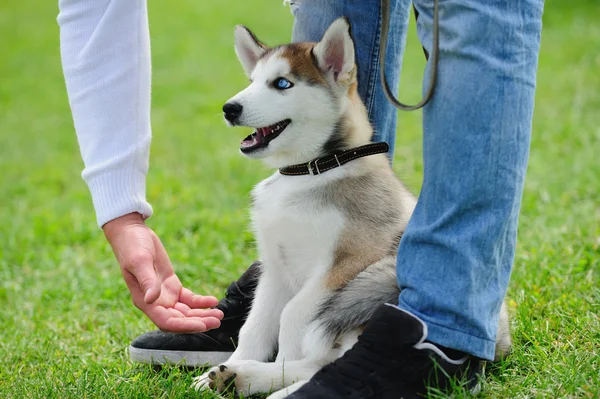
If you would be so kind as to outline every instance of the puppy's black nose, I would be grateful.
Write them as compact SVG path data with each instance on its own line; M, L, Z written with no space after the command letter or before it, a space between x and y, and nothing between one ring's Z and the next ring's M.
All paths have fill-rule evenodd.
M223 109L225 119L232 123L241 115L243 108L241 104L234 102L230 103L227 103L223 106L222 111Z

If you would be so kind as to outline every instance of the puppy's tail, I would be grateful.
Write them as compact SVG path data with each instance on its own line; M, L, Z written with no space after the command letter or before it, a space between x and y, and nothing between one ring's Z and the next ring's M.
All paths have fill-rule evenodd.
M500 314L496 340L495 353L494 361L499 361L504 359L510 353L512 346L511 336L510 329L510 321L506 301L503 301Z

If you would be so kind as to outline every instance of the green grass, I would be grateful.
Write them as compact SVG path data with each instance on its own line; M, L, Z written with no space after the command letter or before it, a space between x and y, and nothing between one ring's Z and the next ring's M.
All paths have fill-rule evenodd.
M87 189L80 177L82 165L72 125L60 66L55 2L24 0L0 3L0 266L0 398L172 398L201 397L188 388L195 373L172 367L158 371L129 362L126 349L133 337L154 327L131 303L112 253L96 224ZM523 202L518 248L509 294L514 331L514 353L507 361L490 367L483 398L600 398L600 283L600 163L600 24L600 3L593 1L547 1L530 163ZM223 102L247 83L232 50L232 26L238 23L248 24L269 44L288 41L292 19L287 9L269 0L246 2L210 2L199 0L150 3L154 69L153 106L154 137L148 191L156 213L149 223L164 241L183 283L201 293L221 295L227 284L241 273L256 256L247 224L248 191L270 172L259 164L239 157L236 147L244 133L225 129L219 110ZM402 114L394 168L416 193L422 176L419 114ZM413 33L407 53L403 78L403 98L417 98L423 61Z

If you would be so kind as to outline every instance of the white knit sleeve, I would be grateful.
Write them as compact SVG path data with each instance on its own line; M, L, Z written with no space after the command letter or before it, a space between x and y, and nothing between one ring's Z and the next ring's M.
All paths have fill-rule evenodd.
M68 95L81 152L85 166L82 176L90 188L99 227L111 220L129 213L138 212L148 218L153 210L146 199L146 177L148 166L151 137L150 114L150 87L151 83L150 50L146 0L59 0L59 16L61 54Z

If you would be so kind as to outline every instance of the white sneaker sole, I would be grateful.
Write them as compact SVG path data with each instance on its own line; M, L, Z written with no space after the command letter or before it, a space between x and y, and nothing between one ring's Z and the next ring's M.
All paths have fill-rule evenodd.
M143 363L159 365L171 364L192 367L206 367L218 365L228 360L233 352L187 351L163 350L143 349L130 346L129 351L130 357L133 361Z

